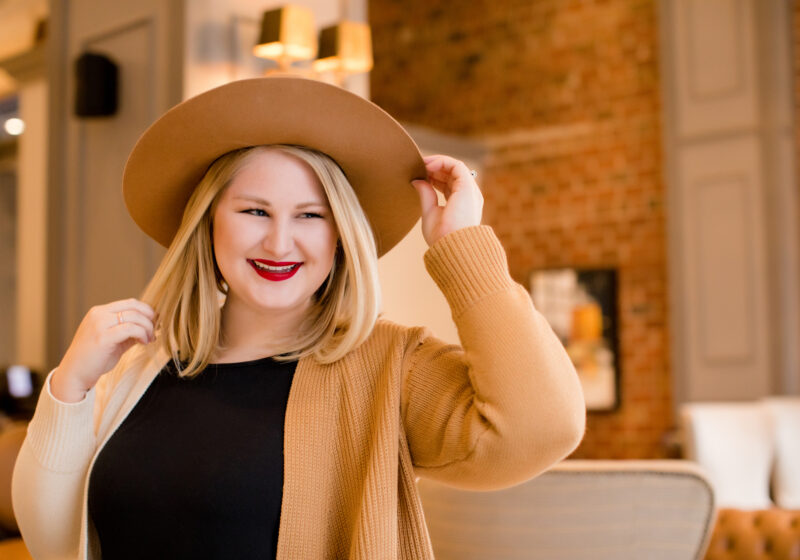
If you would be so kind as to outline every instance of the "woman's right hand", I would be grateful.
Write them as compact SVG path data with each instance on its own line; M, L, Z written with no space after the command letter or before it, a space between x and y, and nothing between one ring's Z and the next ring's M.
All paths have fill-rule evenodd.
M149 305L136 299L132 298L92 307L81 322L71 343L51 379L50 389L55 398L64 402L77 402L83 399L85 395L97 382L100 377L115 366L124 352L136 343L147 344L155 339L155 328L156 314Z

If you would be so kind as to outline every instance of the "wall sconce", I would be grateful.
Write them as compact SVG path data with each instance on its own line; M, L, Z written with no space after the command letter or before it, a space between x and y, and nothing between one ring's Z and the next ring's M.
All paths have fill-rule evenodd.
M254 55L262 58L275 60L278 64L281 71L289 71L292 62L314 59L317 53L317 44L312 11L308 8L288 5L280 8L265 12L262 17L261 29L258 41L253 50Z
M336 25L323 29L320 33L318 58L312 64L313 69L320 73L330 71L348 74L368 72L372 69L373 64L370 27L365 23L343 21Z
M340 81L346 74L369 72L373 64L370 27L365 23L343 21L322 30L317 41L311 9L288 5L264 13L258 42L253 50L255 56L276 61L281 72L293 72L292 64L301 61L313 61L311 65L312 71L317 74L333 72Z

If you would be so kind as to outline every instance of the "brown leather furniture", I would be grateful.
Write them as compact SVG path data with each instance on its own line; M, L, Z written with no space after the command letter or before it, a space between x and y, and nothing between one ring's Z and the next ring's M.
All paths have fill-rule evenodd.
M716 523L706 555L704 560L800 560L800 511L773 508L760 510L719 509Z
M0 426L0 528L3 534L19 534L12 507L11 494L11 480L16 457L26 434L26 423L16 422ZM30 555L21 537L17 536L0 540L0 560L33 560Z

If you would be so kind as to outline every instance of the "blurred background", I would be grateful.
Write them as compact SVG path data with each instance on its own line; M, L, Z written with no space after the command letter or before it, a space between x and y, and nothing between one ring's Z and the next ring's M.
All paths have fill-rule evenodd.
M800 240L797 184L800 3L792 0L511 0L448 2L437 0L295 0L313 16L314 31L337 28L320 36L319 51L334 36L340 62L346 59L343 22L364 23L371 36L371 69L339 67L317 75L372 99L406 126L424 153L445 152L460 158L477 170L486 201L484 223L492 225L507 250L511 275L530 291L578 361L587 396L595 394L585 439L574 458L662 458L679 456L675 432L679 407L688 401L742 401L800 393ZM181 100L231 80L263 75L281 66L308 76L316 71L309 60L255 57L253 46L266 40L268 22L291 20L278 2L241 0L0 0L0 365L20 388L20 367L42 374L56 365L89 306L139 294L164 253L129 220L121 195L121 177L126 157L141 132L164 111ZM457 340L448 310L422 268L423 241L417 231L381 262L386 315L403 323L429 325L442 339Z

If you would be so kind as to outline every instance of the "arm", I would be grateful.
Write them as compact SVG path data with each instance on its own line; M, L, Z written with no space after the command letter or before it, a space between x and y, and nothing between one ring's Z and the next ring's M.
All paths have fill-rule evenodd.
M469 489L494 489L525 481L569 454L581 440L585 424L585 407L581 388L573 366L562 345L542 316L534 309L529 294L508 275L504 250L489 227L479 226L453 232L436 242L425 255L426 267L449 301L463 348L449 345L422 333L410 349L403 378L402 416L413 461L418 474Z
M448 300L463 348L449 346L423 333L412 343L404 371L401 410L411 454L418 473L467 488L484 489L506 487L532 477L571 452L580 441L585 425L585 405L577 374L562 345L541 315L534 309L528 293L510 277L504 251L490 228L479 226L484 201L473 175L464 163L446 156L425 157L428 179L412 182L421 199L423 234L430 247L425 256L426 267ZM439 205L436 189L445 195L445 205Z
M143 347L154 338L154 312L149 306L132 298L92 308L85 316L59 366L51 372L46 381L15 465L12 481L12 503L21 533L29 550L35 558L49 559L76 558L79 553L86 473L96 448L96 423L106 395L110 376L106 373L118 364L121 371L126 367L119 357L138 342Z
M95 390L90 390L82 401L67 404L54 398L50 390L52 372L48 377L39 399L34 417L28 427L28 432L17 459L12 480L12 502L18 525L28 548L34 558L51 559L76 558L78 554L86 471L95 448L95 436L93 425Z

